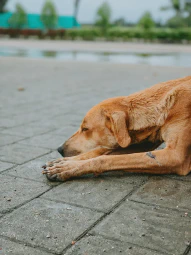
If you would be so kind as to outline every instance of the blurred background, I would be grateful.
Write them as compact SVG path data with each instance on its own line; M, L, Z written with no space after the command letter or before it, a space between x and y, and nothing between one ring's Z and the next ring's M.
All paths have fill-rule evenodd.
M119 1L111 0L106 1L102 0L93 1L81 0L0 0L0 39L6 39L13 38L33 40L63 40L78 41L111 42L152 43L185 44L189 45L191 41L191 0L160 0L156 1L150 0L141 1L137 0L132 1L120 0ZM74 49L68 51L59 49L55 50L35 50L30 47L30 49L7 47L4 44L0 46L0 56L50 57L65 60L96 61L100 61L155 64L185 66L191 66L191 55L185 53L175 52L151 52L144 50L137 52L135 49L128 52L124 50L115 52L108 48L98 52Z
M111 97L126 96L149 87L157 83L191 75L191 0L54 0L0 0L0 188L0 254L38 255L63 254L147 254L191 254L190 236L191 204L190 187L191 175L183 177L157 176L115 173L94 178L87 177L62 183L48 181L41 173L43 164L60 156L56 149L79 129L80 124L89 109L103 100Z

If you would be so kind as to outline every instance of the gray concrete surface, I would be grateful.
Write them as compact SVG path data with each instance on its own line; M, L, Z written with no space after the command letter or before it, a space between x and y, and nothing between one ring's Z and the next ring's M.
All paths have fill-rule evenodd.
M136 174L125 174L121 172L113 174L104 174L97 178L89 176L62 183L50 183L41 173L40 166L47 161L60 156L55 149L77 129L83 116L91 107L105 98L129 94L148 87L158 82L176 78L191 74L191 68L174 68L119 64L99 63L80 63L70 62L64 63L52 60L31 60L19 58L0 58L0 183L0 255L10 254L19 255L46 255L50 254L83 255L113 254L136 255L185 255L190 254L191 228L191 193L190 189L191 181L191 175L185 177L169 176L156 176Z
M27 40L27 44L25 39L12 39L2 38L0 41L0 47L8 47L20 49L33 49L50 50L54 51L57 50L61 51L64 50L69 51L102 52L124 52L129 53L133 52L140 53L146 52L144 53L191 53L191 49L190 45L176 44L167 44L151 43L119 42L112 42L90 41L68 41L58 40L54 41L50 40L41 40L35 39L31 40Z

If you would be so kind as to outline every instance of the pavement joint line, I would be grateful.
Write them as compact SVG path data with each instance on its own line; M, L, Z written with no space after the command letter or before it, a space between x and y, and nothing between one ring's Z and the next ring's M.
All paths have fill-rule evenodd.
M15 164L15 163L8 161L4 160L0 158L0 161L6 163L8 163ZM24 163L20 164L16 163L18 165L22 165ZM7 170L8 169L1 171L3 172Z
M37 180L28 178L26 177L17 176L12 174L6 173L8 174L4 174L4 173L3 171L3 176L7 176L17 178L15 179L19 179L31 181L43 184L45 183L42 181ZM57 185L55 184L55 186L59 186Z
M54 115L53 115L51 119L53 119L59 116L61 116L61 113L58 114ZM66 115L71 115L71 111L70 111L63 113L64 117ZM75 115L78 116L78 114Z
M17 137L23 139L23 137L22 136L18 136L17 134ZM11 134L8 136L14 137L15 135L11 135ZM0 134L4 135L3 132L2 134L0 130ZM7 128L2 129L5 130ZM4 146L6 145L2 145L0 146ZM1 127L0 126L0 128L1 128Z
M59 127L59 121L61 117L61 121L63 117L65 118L64 121L61 122L67 122L68 121L70 123L71 122L68 117L65 117L64 114L62 114L62 109L60 109L60 107L64 109L70 108L71 107L71 114L73 111L72 110L74 107L72 105L71 106L67 107L67 102L69 102L69 100L78 100L77 96L72 96L72 94L67 96L64 93L62 93L64 97L68 100L65 100L62 102L62 105L54 107L54 109L50 109L50 113L48 113L49 110L45 109L42 111L33 108L41 108L46 105L48 106L48 104L54 105L54 100L58 102L56 102L57 105L59 103L59 100L61 101L61 95L58 95L55 97L54 92L62 90L61 81L63 75L60 64L55 64L55 70L58 68L58 70L60 72L60 76L58 75L58 84L57 87L54 88L54 90L47 91L46 89L48 84L48 88L52 88L52 80L53 80L50 76L53 76L52 74L57 74L57 71L51 72L48 74L49 76L47 77L47 84L45 83L40 85L40 81L38 76L38 73L34 76L35 79L30 81L30 87L34 81L34 88L33 89L31 88L31 91L33 93L33 90L35 93L34 95L36 95L36 92L43 93L43 89L45 94L39 98L43 98L41 99L41 103L38 103L38 105L35 105L36 102L33 102L28 106L26 104L27 100L29 100L29 103L32 99L32 101L37 101L36 97L30 98L26 98L24 99L25 101L18 100L13 102L15 105L14 105L9 108L4 110L4 113L7 112L7 115L13 114L17 110L17 113L26 111L31 111L31 115L29 116L30 118L26 118L35 121L40 115L45 116L43 118L45 122L41 122L43 124L43 127L45 124L53 124L48 126L48 128L53 128L56 127L56 130L61 127ZM180 74L181 72L186 73L186 72L189 73L189 71L185 71L182 68L172 69L167 69L171 71L168 74L165 68L161 68L162 71L158 70L158 68L155 67L149 67L149 68L144 67L143 69L140 69L141 72L139 72L139 69L136 69L135 66L128 65L135 69L135 73L138 73L138 75L140 75L140 77L133 77L134 76L133 71L131 75L131 72L128 71L126 74L125 71L122 71L122 73L120 81L121 81L121 86L120 87L122 89L122 92L128 90L128 88L132 88L130 91L134 92L137 85L135 85L135 81L138 83L142 76L143 77L143 73L142 73L143 70L145 75L145 71L149 72L149 69L152 69L152 72L156 72L156 77L154 78L153 74L152 75L149 75L149 78L145 77L142 85L138 85L140 89L140 87L147 86L146 83L150 83L151 80L154 81L157 80L157 81L161 79L163 80L163 76L165 80L167 80L166 77L168 78L174 76L178 76L179 74L178 71L180 70ZM63 66L65 66L65 72L67 74L68 73L69 76L65 78L68 78L69 85L64 84L63 90L68 93L70 89L69 89L69 85L73 86L75 88L75 91L80 90L80 88L77 88L77 86L74 84L77 83L78 79L82 86L84 85L82 83L84 82L85 85L84 88L87 86L89 88L87 92L93 93L93 91L90 90L91 87L94 87L95 95L96 99L104 96L98 93L100 92L100 88L103 89L103 86L99 88L97 86L91 86L87 83L90 80L89 77L86 77L86 73L85 72L87 70L88 64L83 66L83 69L81 69L81 64L75 64L75 67L71 66L71 71L70 68L67 70L68 66L67 64L63 64ZM90 74L93 73L97 70L97 72L99 71L101 77L97 77L101 82L105 80L108 80L108 83L106 82L106 85L108 85L110 80L108 80L109 73L106 73L106 76L104 76L102 74L104 67L106 68L105 70L108 72L110 70L110 68L108 68L108 65L99 66L99 68L96 69L96 67L94 71L94 65L91 65L92 71ZM127 202L125 200L121 205L114 213L110 214L111 215L105 218L105 220L101 221L97 226L96 225L92 232L95 232L96 229L96 233L97 231L97 227L99 230L100 225L105 224L105 221L107 222L112 217L116 214L117 211L119 211L121 209L121 206L129 203L129 204L134 202ZM118 95L118 93L121 93L116 90L117 92L113 88L114 85L111 84L111 86L108 89L104 89L104 93L107 92L109 93L109 96L113 96L115 92ZM42 80L44 78L46 79L45 75L47 76L47 68L46 65L49 68L50 65L52 71L54 68L52 69L52 66L54 67L52 64L54 62L48 63L48 65L45 63L45 68L42 71ZM133 185L131 185L131 188L139 185L142 180L145 180L149 178L144 178L138 177L132 178L135 182ZM76 108L81 107L82 110L87 108L87 105L91 104L91 100L90 99L87 102L82 103L80 102L78 104ZM33 176L33 180L30 179L31 176L29 176L30 181L43 180L47 178L45 177L38 178L41 171L38 168L40 167L37 167L36 171L37 171L37 177L34 178ZM77 74L80 74L81 76L79 76L80 79L70 77L70 71L72 75L74 69L79 66L80 68L77 70ZM13 172L14 175L16 172L14 172L14 170L11 169L15 169L16 166L15 165L10 168L11 170L6 170L3 171L3 174L8 175L9 173ZM128 85L126 86L126 82L125 80L130 72L130 78L128 78L128 82L133 81L131 87ZM21 68L24 67L25 65L27 66L26 63L29 63L27 60L19 60L19 63L23 63L23 65L21 65ZM38 62L33 62L32 67L34 64L34 67L38 71L38 70L41 71L40 68L37 68L41 66L38 66ZM26 72L26 77L25 77L25 74L23 78L26 79L27 75L30 74L31 70L30 66L26 68L26 71L28 71L28 73ZM184 250L187 248L188 244L183 244L180 254L183 254ZM57 132L56 131L48 131L49 135L46 136L50 136L50 133L60 133L62 135L62 131L59 132L61 129L59 129ZM30 97L30 90L28 90L28 87L26 87L27 93L22 95ZM31 159L29 161L31 161L32 167L36 165L35 161L38 161L34 159ZM25 125L25 127L29 128L29 126L34 126L39 124L36 122L34 124ZM44 244L40 243L39 244L33 243L33 245L40 245L40 246L44 246L45 248L48 249ZM15 210L15 214L17 215L24 207L20 209ZM46 191L44 196L47 196L49 193L53 193L53 195L55 190L53 192ZM74 119L73 124L76 123L77 117L74 116L71 118ZM143 206L142 205L135 202L135 205L137 205L137 208L139 208ZM12 92L17 95L18 98L21 94L18 93L13 90ZM7 123L7 126L9 124L18 124L18 121L23 121L19 119L16 121L17 123ZM19 72L20 69L17 69L16 67L15 71L13 72L17 74ZM154 249L160 249L160 248L163 248L159 246L159 247L155 246L154 247L150 247ZM144 245L144 243L133 240L140 245ZM66 245L61 246L61 252L69 242L66 243ZM175 181L176 179L173 178L172 181L169 181L170 184L172 182L173 183L177 182ZM9 63L7 59L0 60L7 62L7 67ZM43 197L42 194L41 197L31 202L32 205L35 201ZM8 132L8 129L4 130L0 128L0 130L2 130L2 132ZM46 184L44 185L38 184L35 185L50 187L48 185L46 186ZM81 98L82 102L84 100L84 95L79 97ZM60 115L56 119L55 113L57 115L60 111ZM128 192L125 190L125 194L122 195L122 197L120 199L125 196ZM16 104L22 104L22 106L16 107ZM42 131L47 130L47 127L42 128ZM8 89L4 90L5 91L5 95L7 95ZM14 129L9 129L9 132L13 132ZM189 250L185 251L187 254L190 252L190 247ZM122 236L120 237L120 235L116 238L123 239ZM19 130L21 127L15 128L15 130ZM26 144L28 137L24 139ZM121 181L123 183L123 179L119 178L119 181ZM79 241L79 243L84 242L85 236L84 239L82 239L83 241ZM30 239L26 240L27 242L31 243ZM46 156L47 159L51 155L53 154L49 154L48 156ZM28 206L30 207L30 203L27 204L26 206L28 208ZM13 145L10 145L8 148L9 150ZM18 117L13 117L16 120L16 118L22 118L18 116ZM185 204L184 207L188 207L188 204ZM12 88L14 87L10 86L10 92ZM76 116L82 116L82 113ZM188 177L186 180L190 179L191 176ZM20 179L18 179L18 182L22 182ZM55 196L52 197L52 199L57 198ZM108 207L106 210L110 209L111 206ZM168 249L163 251L169 252ZM98 101L96 100L93 100L92 104L94 103L94 101ZM33 183L28 181L29 183L31 183L31 187ZM115 204L119 201L119 199L117 199L117 202L114 203ZM77 203L82 204L78 200ZM99 215L98 217L101 217L103 214ZM55 247L51 247L54 251ZM11 66L14 66L14 61L13 64L11 64ZM23 165L24 167L27 166L27 164ZM82 186L84 186L83 181L82 181ZM62 186L59 189L65 188ZM172 211L169 210L169 215ZM80 231L79 236L83 231ZM95 85L96 82L93 83L92 85ZM4 101L6 105L8 102ZM19 165L17 169L21 168ZM23 178L24 174L21 174L22 177ZM185 180L183 177L181 181ZM37 112L38 116L34 113ZM82 92L80 92L80 95L82 95ZM48 117L48 120L44 119ZM40 138L40 134L37 135ZM165 179L161 183L165 182ZM135 194L139 193L135 191ZM31 196L29 196L29 199L31 199ZM152 202L152 201L146 201L146 202ZM97 209L103 209L102 207ZM7 214L7 217L9 218L9 215ZM110 235L107 232L106 235ZM49 81L50 77L52 80ZM51 117L54 118L52 121ZM57 186L52 185L56 188ZM114 237L115 235L112 236L111 234L111 237ZM123 77L123 72L124 72L124 77ZM32 109L34 109L34 111L32 112ZM179 184L184 184L179 182ZM176 208L176 203L175 203L175 208ZM134 195L131 198L134 198ZM116 66L114 65L114 69ZM65 83L67 83L67 79ZM114 88L116 88L116 84ZM133 86L135 86L135 88L133 88ZM3 219L1 219L3 223ZM20 78L18 79L19 82ZM177 72L174 72L174 70ZM82 74L81 74L81 71L82 71ZM117 78L116 78L116 81L117 81ZM153 81L152 84L154 84ZM65 87L65 85L68 87ZM54 98L51 98L53 96ZM38 111L40 111L39 114ZM4 119L7 120L7 118ZM53 123L50 122L53 121ZM21 143L24 143L23 141ZM14 148L16 145L14 145ZM44 151L45 152L49 150ZM42 162L42 160L39 161ZM118 179L114 177L115 179ZM23 179L23 182L25 182ZM139 189L142 190L142 188ZM168 204L166 206L169 206ZM148 208L150 208L149 205ZM80 211L83 211L82 209ZM83 221L82 221L82 224L83 224ZM10 230L12 229L12 226ZM67 231L64 231L64 233ZM23 116L28 116L26 115ZM35 140L38 138L34 139ZM58 138L59 141L60 139ZM6 69L4 69L6 71ZM7 80L9 82L9 80ZM10 160L10 158L8 158ZM44 65L44 62L43 65Z
M144 248L151 251L158 252L159 252L164 255L172 255L170 254L162 252L164 251L157 250L143 246L139 245L140 244L132 243L127 241L123 241L119 239L110 237L103 234L94 234L90 233L89 235L88 233L88 236L99 237L99 236L104 238L105 239L112 241L123 243L130 244L128 245L133 245L140 248Z
M15 164L13 166L6 169L0 172L0 174L1 174L9 170L11 170L19 165ZM9 163L9 162L4 161L0 160L0 162Z
M10 209L3 210L1 213L5 215L4 216L13 212L13 211L18 209L28 203L38 198L42 195L49 191L53 188L55 187L51 187L45 191L42 192L36 196L31 199L29 199L18 205Z
M77 237L75 241L80 241L83 237L87 235L89 231L90 231L98 224L108 216L112 213L130 196L143 185L148 181L146 180L147 181L142 181L140 184L133 188L131 192L130 192L126 195L110 209L106 212L96 221L89 227L80 235ZM63 254L69 249L72 247L72 244L70 244L62 251L62 255Z
M21 137L21 140L18 140L14 142L3 145L0 145L0 147L4 147L10 145L15 144L22 141L26 139L27 138ZM1 135L5 135L6 134L0 133ZM15 135L10 135L10 134L8 135L13 136ZM42 147L41 146L41 148L42 148Z
M22 114L29 114L35 111L34 110L35 109L28 111L26 111L19 113L19 112L15 114L16 113L12 114L7 114L9 115L5 114L1 114L0 113L1 117L6 118L7 117L8 118L16 116L20 116ZM36 109L35 110L36 111L40 111L46 109L47 109L47 105L46 108L44 105L42 108ZM37 104L42 102L34 102L34 104ZM27 105L27 103L23 105L19 105L19 106L24 106L23 107L26 105ZM15 105L17 106L13 106L16 107L17 107L18 105Z
M38 120L33 120L31 121L17 125L12 126L10 127L4 126L0 126L0 127L4 129L4 130L13 128L23 126L36 122L40 121ZM10 133L9 135L11 135Z
M89 206L84 206L79 204L68 202L61 200L57 199L53 199L44 197L42 199L50 201L57 202L61 203L66 204L77 207L82 208L88 209L94 211L101 213L107 213L109 209L107 210L100 210L95 208L87 207ZM121 182L120 180L116 180L114 181L120 184ZM32 179L21 177L19 178L27 179L31 180ZM64 184L64 182L60 182L60 184L54 186L57 186L61 184ZM110 176L107 178L113 178L112 176L110 177ZM138 186L136 185L135 185L134 188ZM8 175L11 176L13 177L13 175ZM127 196L129 194L128 192ZM114 206L110 207L113 208L113 207ZM97 178L99 178L98 176ZM40 182L39 180L38 182ZM43 183L42 181L41 183ZM105 179L105 176L104 177ZM33 180L34 182L34 179ZM75 180L74 181L75 183Z
M18 107L27 105L29 104L26 102L24 103L19 103L15 105L14 104L10 106L10 108L13 107ZM29 103L30 104L34 104L35 102L35 104L43 102L40 100L38 101L34 101ZM45 106L45 108L46 108L46 107Z
M84 209L87 209L95 212L102 213L102 214L106 212L105 211L101 211L101 210L88 207L80 205L73 203L62 201L55 199L57 200L53 199L52 199L41 197L40 198L47 201L56 202L72 206Z
M185 212L185 210L187 211L190 209L186 208L182 208L178 207L179 208L174 208L170 207L169 209L169 207L157 204L155 204L144 202L138 201L133 199L129 199L129 201L135 202L141 204L143 204L147 206L152 206L160 208L162 208L177 212L182 213L180 212Z
M49 154L55 151L56 150L49 149L49 151L47 153L43 154L40 155L32 159L26 161L19 164L18 162L17 165L17 166L21 166L34 160ZM5 161L0 159L0 161L7 163L9 163L16 164L14 163L9 161ZM6 171L7 170L9 170L7 169L3 171L2 172L2 173ZM32 146L30 147L34 147L36 146Z
M30 243L21 241L15 238L11 238L7 236L4 236L0 234L0 237L8 241L11 241L18 244L25 245L23 246L33 248L37 249L36 248L40 251L43 251L53 255L53 254L56 255L61 255L61 253L56 253L52 252L49 250L43 247L32 245Z
M15 164L15 163L8 161L4 160L0 158L0 162L8 163ZM2 172L9 170L7 169L4 170L0 173L4 173ZM17 162L17 165L21 165L23 164L18 164ZM10 168L9 167L9 169L10 169Z
M50 187L45 191L41 193L35 197L26 201L21 204L16 206L11 209L6 210L2 212L3 214L1 218L7 215L8 214L12 213L13 211L19 208L32 201L35 199L40 198L40 196L41 196L47 192L53 189L62 184L62 182L58 183L57 185ZM25 178L19 177L17 178L23 179ZM44 182L40 182L38 181L38 182L42 184ZM36 182L37 182L37 181L33 180L31 181Z
M39 197L42 199L54 202L58 202L61 203L66 204L77 207L87 209L101 213L105 213L108 211L104 211L97 209L84 206L73 203L68 203L68 202L55 199L45 198L43 197ZM27 180L37 183L35 182L43 184L45 183L42 181L37 180L24 177L18 176L11 174L5 172L8 170L13 170L11 169L15 170L13 169L19 166L14 166L10 168L1 172L0 174L4 175L2 176L7 176L16 178L21 179ZM65 182L58 182L57 184L53 184L55 185L49 188L52 188L46 191L45 192L45 193L60 185L61 185ZM118 181L117 179L116 182L120 183L119 179ZM44 194L43 192L42 196ZM4 215L6 213L5 211ZM110 176L109 178L111 178ZM30 202L29 200L28 202ZM20 206L22 206L21 204ZM15 209L14 207L13 209ZM8 211L9 213L9 210Z
M4 214L0 217L0 219L1 219L6 216L10 214L14 211L20 208L28 203L29 203L34 200L38 198L42 199L41 196L47 192L53 189L62 184L61 182L60 184L59 184L55 186L50 187L49 189L43 192L37 196L31 199L26 201L19 205L14 207L14 208L6 210L0 213ZM62 251L61 253L55 253L43 247L39 246L34 246L29 243L25 243L20 241L20 240L15 239L13 240L10 238L6 236L4 236L0 234L0 237L3 237L11 240L12 241L23 244L28 244L26 245L34 248L40 248L47 252L47 251L52 254L58 255L62 255Z
M36 135L32 136L25 137L23 136L24 139L32 138L32 137L45 134L53 131L57 130L57 128L54 128L50 130L43 133L40 133ZM23 124L21 125L8 128L5 128L3 131L12 129L13 128L21 126L25 126ZM10 133L9 133L2 133L0 134L11 135ZM37 121L33 121L33 123L38 122L38 119ZM30 124L32 123L28 123L26 125Z
M49 149L49 150L53 150L52 148L49 147L45 147L45 146L34 146L34 145L30 145L34 147L42 148L42 149ZM21 141L18 141L19 142L19 144L26 145L25 143L20 143ZM29 139L34 137L30 137ZM55 148L54 150L56 150ZM24 139L25 140L25 139ZM23 140L22 141L23 141Z
M189 255L189 253L191 250L191 241L190 243L184 252L183 255Z
M48 131L46 131L43 133L37 134L33 136L26 137L22 137L23 139L21 140L24 140L36 137L46 134L50 132L56 131L58 129L56 128L53 129ZM36 147L34 146L30 145L33 147ZM18 142L20 142L19 140ZM16 141L16 143L17 143L17 142ZM38 147L39 147L39 146L38 145ZM42 148L42 147L41 146L41 148Z
M178 178L179 177L181 177L177 175L176 177L177 177L177 178L174 178L171 176L165 176L163 177L167 179L176 180L182 182L191 182L191 180L186 180L186 176L184 176L185 178L185 180L181 179ZM190 174L189 173L189 175L190 175Z

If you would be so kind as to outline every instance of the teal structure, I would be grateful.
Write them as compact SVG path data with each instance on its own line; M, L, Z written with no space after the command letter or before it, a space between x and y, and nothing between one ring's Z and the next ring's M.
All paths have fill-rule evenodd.
M56 27L56 29L67 29L80 26L79 24L73 16L58 16L58 23ZM27 16L28 24L22 28L29 29L39 29L44 30L44 27L42 21L41 23L40 15L38 14L27 14ZM9 12L1 14L0 15L0 28L10 28L10 26L8 22L9 18L11 17L13 13Z

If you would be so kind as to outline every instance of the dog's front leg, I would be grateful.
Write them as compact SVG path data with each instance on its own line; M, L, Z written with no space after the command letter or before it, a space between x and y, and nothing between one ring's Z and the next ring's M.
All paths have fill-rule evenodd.
M177 151L166 148L162 150L143 153L130 154L126 155L114 155L102 156L92 159L85 160L81 161L70 161L66 162L63 166L55 166L47 168L47 174L54 179L64 181L68 179L90 173L99 174L108 171L112 171L123 170L129 172L143 173L158 174L169 174L174 173L178 174L185 175L189 173L186 162L184 162L183 158L179 155Z
M76 156L60 158L57 159L46 163L46 164L41 167L45 169L48 167L52 167L57 165L61 166L59 165L65 164L66 161L74 161L85 160L97 157L101 155L105 155L110 153L111 151L110 149L102 147L95 149L90 151Z
M115 150L110 149L102 147L98 148L82 154L75 156L69 157L59 158L55 160L48 162L44 165L43 166L44 170L47 167L51 167L56 164L64 164L65 161L73 161L84 160L94 158L103 155L116 155L125 154L136 153L150 150L154 150L156 148L162 143L157 143L146 142L144 143L132 145L125 149L119 148Z

